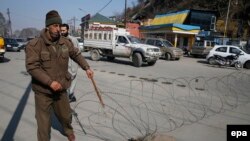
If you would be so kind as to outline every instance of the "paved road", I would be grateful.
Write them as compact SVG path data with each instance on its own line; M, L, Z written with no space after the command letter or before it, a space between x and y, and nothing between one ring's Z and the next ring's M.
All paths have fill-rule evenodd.
M78 83L76 89L77 102L72 103L72 108L78 113L78 117L84 128L87 133L85 136L75 118L72 122L77 136L77 140L98 141L104 140L119 141L124 141L130 138L141 137L154 133L163 134L174 137L178 141L221 141L226 140L226 126L229 124L250 124L250 96L249 98L250 71L245 69L238 71L233 68L219 68L206 64L203 59L185 57L178 61L170 61L160 60L153 66L144 66L140 68L135 68L127 59L118 59L112 62L103 59L99 62L87 60L95 72L95 80L105 103L105 108L101 107L92 84L83 71L79 70L78 75ZM5 62L0 63L0 93L1 97L0 102L0 136L2 141L7 141L12 140L19 141L36 140L36 122L34 116L34 100L33 93L30 87L30 77L25 70L24 61L24 51L19 53L15 52L7 52ZM54 116L52 117L53 125L51 140L68 140L60 134L61 128ZM89 59L88 53L83 54Z

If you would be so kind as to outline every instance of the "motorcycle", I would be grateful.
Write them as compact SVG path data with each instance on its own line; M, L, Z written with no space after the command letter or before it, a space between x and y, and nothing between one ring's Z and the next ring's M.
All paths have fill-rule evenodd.
M215 63L221 67L222 66L226 66L228 67L233 66L237 69L238 69L242 68L242 64L238 59L241 54L239 52L238 54L226 56L227 57L222 57L222 56L215 54L213 56Z

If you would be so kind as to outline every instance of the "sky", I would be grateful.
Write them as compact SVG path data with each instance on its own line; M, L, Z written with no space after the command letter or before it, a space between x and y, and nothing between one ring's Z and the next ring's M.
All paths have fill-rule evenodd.
M7 9L8 7L10 11L10 16L12 24L12 31L24 29L22 28L34 27L40 30L45 27L45 17L47 12L51 10L57 10L59 13L64 23L74 24L72 18L76 17L76 26L80 24L81 17L85 16L87 14L91 14L91 17L98 12L103 15L108 17L124 11L125 5L125 0L0 0L0 11L4 16L6 20L8 20ZM127 0L127 7L131 7L137 4L137 0Z

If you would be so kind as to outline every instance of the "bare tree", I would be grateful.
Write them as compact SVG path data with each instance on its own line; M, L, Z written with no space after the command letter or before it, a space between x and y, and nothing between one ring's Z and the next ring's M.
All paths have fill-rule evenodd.
M38 29L34 28L26 28L22 30L19 36L19 37L24 38L33 37L38 36L40 31Z
M1 12L0 13L0 35L5 36L6 32L6 22L5 18Z

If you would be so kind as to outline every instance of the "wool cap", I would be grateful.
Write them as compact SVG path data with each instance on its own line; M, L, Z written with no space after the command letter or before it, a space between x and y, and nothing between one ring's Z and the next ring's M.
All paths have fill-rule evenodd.
M46 14L46 18L45 23L46 27L52 24L62 24L62 20L60 16L56 10L52 10L50 11Z

